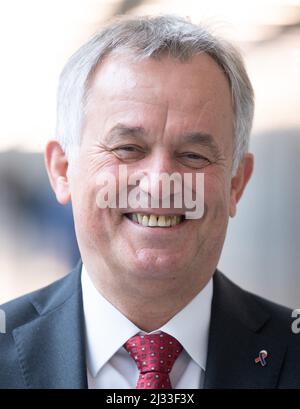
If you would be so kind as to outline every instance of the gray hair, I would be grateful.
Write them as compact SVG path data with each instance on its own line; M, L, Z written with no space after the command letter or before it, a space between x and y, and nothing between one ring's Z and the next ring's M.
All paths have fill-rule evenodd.
M228 79L231 89L234 114L234 150L232 170L234 174L248 147L254 112L254 98L253 89L239 51L229 42L214 35L211 30L203 25L196 25L184 18L171 15L163 15L161 16L119 17L110 22L97 33L71 56L61 73L58 90L56 138L68 156L71 152L71 147L80 146L82 121L84 116L89 85L89 79L97 66L108 54L129 52L139 59L148 58L158 58L166 53L179 60L185 61L200 53L206 53L213 58L222 69Z

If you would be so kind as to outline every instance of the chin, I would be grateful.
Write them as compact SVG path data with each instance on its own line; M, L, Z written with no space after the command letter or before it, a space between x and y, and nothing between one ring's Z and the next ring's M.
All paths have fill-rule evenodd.
M133 269L139 277L166 278L174 278L176 275L176 271L183 270L187 263L183 262L184 258L177 253L175 256L173 252L168 254L166 252L158 251L157 250L153 251L146 249L141 249L136 255L133 265Z

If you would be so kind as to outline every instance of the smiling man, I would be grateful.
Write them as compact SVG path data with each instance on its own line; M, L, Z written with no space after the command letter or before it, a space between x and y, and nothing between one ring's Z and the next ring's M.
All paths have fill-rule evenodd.
M252 173L254 157L247 151L253 116L253 91L241 58L233 46L211 34L207 29L175 16L124 18L112 21L72 56L61 75L58 99L57 137L47 144L45 156L50 182L60 204L72 203L77 238L82 260L71 274L48 287L2 306L6 313L7 332L0 337L0 386L23 388L140 388L146 389L215 388L255 388L300 387L299 349L291 332L290 311L240 289L217 270L229 218L235 216L237 204ZM119 169L126 169L126 182L135 174L142 174L135 187L140 196L156 199L160 206L131 206L129 199L126 206L99 206L100 178L105 174L111 175L115 188L120 186L124 175ZM203 211L198 218L187 218L187 208L175 206L176 183L172 183L168 192L162 192L161 174L191 177L190 191L197 198L197 175L203 174ZM120 190L115 189L114 204L119 203ZM165 194L169 197L169 207L161 206ZM128 185L128 197L133 187Z

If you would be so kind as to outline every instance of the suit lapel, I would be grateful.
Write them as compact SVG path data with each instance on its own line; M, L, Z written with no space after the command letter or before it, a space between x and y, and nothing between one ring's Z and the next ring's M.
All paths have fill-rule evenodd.
M276 388L286 348L286 345L279 344L274 337L264 335L264 327L271 318L254 299L227 279L217 270L214 279L214 290L207 362L204 388ZM261 350L268 351L267 365L263 366L259 363L255 363L255 359Z
M75 272L71 273L68 277L53 285L52 294L50 289L40 290L32 301L40 316L28 323L15 329L13 334L24 379L28 388L87 388L84 340L84 331L80 277L81 266L78 266Z
M214 278L214 289L208 351L204 388L273 388L277 386L280 372L287 346L278 342L272 336L268 336L264 330L270 318L268 314L254 299L223 276L220 272L216 271ZM87 388L84 334L84 325L80 276L81 264L75 271L52 286L38 292L31 301L39 315L36 319L15 329L13 333L20 365L27 388L72 388L76 389ZM268 350L267 366L262 366L254 361L262 349Z

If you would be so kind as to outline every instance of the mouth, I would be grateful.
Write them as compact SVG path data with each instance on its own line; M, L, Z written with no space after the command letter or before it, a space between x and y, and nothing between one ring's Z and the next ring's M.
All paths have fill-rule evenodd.
M168 228L176 226L185 222L186 220L184 215L159 215L140 213L127 213L123 215L133 222L139 224L145 227L158 228L156 227L163 228Z

